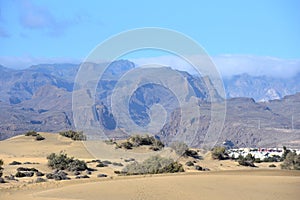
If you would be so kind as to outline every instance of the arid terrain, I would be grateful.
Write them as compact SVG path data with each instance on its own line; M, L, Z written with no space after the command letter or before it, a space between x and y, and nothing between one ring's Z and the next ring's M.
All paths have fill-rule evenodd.
M274 168L268 168L270 163L259 163L257 168L251 168L239 166L238 163L230 160L220 161L212 160L210 154L202 152L203 159L196 161L201 166L209 169L212 171L197 171L190 167L184 166L186 173L151 175L125 176L119 176L113 172L123 167L111 165L101 168L96 167L94 163L88 163L89 167L97 169L88 178L82 179L76 179L74 174L67 172L71 180L58 181L50 180L40 183L35 183L37 176L20 178L15 178L19 181L7 181L7 183L0 184L0 199L10 200L28 199L31 200L40 199L44 200L55 199L134 199L203 199L298 199L300 193L299 189L300 185L300 171L280 170L279 163L273 163L278 167ZM0 142L0 157L4 162L4 171L3 177L11 174L15 174L18 167L33 167L44 173L49 173L54 171L47 166L47 155L53 152L58 153L62 150L69 155L82 160L89 161L95 159L88 151L82 142L72 140L56 134L44 133L39 133L46 139L42 141L35 141L33 137L19 136L8 139ZM125 159L127 156L133 157L137 152L132 152L121 149L114 149L112 145L108 145L103 142L101 149L110 153L102 153L104 157L96 159L103 159L121 163L126 165ZM192 158L179 158L179 162L184 163ZM23 163L20 165L9 165L12 161L17 161ZM108 177L97 177L98 174L106 174ZM23 164L29 161L31 164ZM123 151L123 157L120 156Z

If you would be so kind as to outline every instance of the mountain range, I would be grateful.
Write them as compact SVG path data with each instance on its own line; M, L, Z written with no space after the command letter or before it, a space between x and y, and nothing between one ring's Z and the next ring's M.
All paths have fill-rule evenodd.
M166 109L166 120L162 128L154 133L167 143L171 142L170 138L177 134L194 135L190 146L201 146L211 122L211 94L217 99L216 106L221 105L226 101L226 116L223 128L219 138L218 143L229 140L237 147L262 146L277 146L286 145L300 147L300 93L295 93L300 91L299 74L292 78L285 80L263 76L255 77L245 74L224 79L224 83L228 100L223 99L215 92L211 93L205 77L199 77L193 76L186 72L175 71L181 75L182 79L169 78L168 85L188 85L193 93L189 94L187 102L193 102L192 106L182 107L171 91L157 84L146 84L136 90L129 100L129 115L136 125L146 127L151 123L151 108L155 105L160 104ZM0 66L0 140L24 133L29 130L52 132L75 128L72 107L72 95L75 77L79 69L79 65L71 64L44 64L32 66L28 69L14 70ZM103 77L97 84L94 112L84 117L92 125L99 122L108 135L115 137L126 137L125 124L117 120L112 111L111 99L119 79L127 72L136 68L134 63L127 60L119 60L110 64ZM192 116L193 109L201 109L200 116ZM126 91L126 83L123 87L119 87L118 94ZM163 68L165 72L172 73L176 70L169 68ZM183 109L187 113L185 118L180 115L181 111L177 109ZM120 113L127 113L123 108L118 107ZM199 125L195 127L197 121ZM149 128L149 132L154 131Z

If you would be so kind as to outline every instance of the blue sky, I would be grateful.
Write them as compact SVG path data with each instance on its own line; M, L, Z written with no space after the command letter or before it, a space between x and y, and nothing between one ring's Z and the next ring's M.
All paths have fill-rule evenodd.
M300 59L300 1L287 0L283 1L270 0L262 1L188 1L160 1L156 0L148 1L98 1L20 0L0 0L0 62L14 67L25 67L23 66L14 66L18 62L34 60L42 62L45 60L78 61L87 56L96 45L111 36L130 29L145 27L159 27L173 29L191 37L204 47L211 56L224 55L247 55L276 57L284 59Z

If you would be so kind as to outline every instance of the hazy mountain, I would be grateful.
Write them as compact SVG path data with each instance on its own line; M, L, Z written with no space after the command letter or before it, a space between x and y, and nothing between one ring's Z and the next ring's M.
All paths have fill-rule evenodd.
M280 99L287 95L295 94L296 92L300 92L300 74L295 75L294 77L286 78L277 78L265 76L251 76L247 74L242 74L240 75L236 75L232 77L228 78L224 78L224 83L227 95L228 98L239 97L246 97L253 98L257 101L266 101L276 99Z
M300 94L283 97L284 95L299 91L299 75L291 79L279 79L267 77L254 77L245 74L225 80L225 86L229 97L238 97L227 100L225 123L219 141L230 140L237 146L279 146L284 144L289 145L300 146L300 115ZM0 66L0 139L23 133L29 130L55 132L66 129L74 128L72 108L72 93L75 77L79 69L79 65L65 64L46 64L34 66L23 70L13 70ZM128 103L128 107L117 106L118 113L128 113L132 121L137 125L143 127L155 124L160 124L160 116L151 117L153 106L159 104L166 110L166 120L161 130L153 130L150 126L149 131L162 138L166 143L171 142L173 137L183 134L194 138L191 145L199 147L204 140L208 129L211 124L211 111L210 93L214 97L217 110L213 111L217 113L224 101L216 91L211 91L212 85L207 77L195 77L186 72L176 71L180 75L180 79L172 76L167 78L166 83L168 87L163 87L158 84L139 84L143 82L144 78L137 79L136 90L132 93ZM95 95L96 99L93 112L85 115L84 120L91 125L100 124L108 134L117 137L125 137L126 123L116 118L121 116L114 116L112 110L112 95L115 91L121 98L127 91L127 80L119 81L123 74L135 68L135 64L125 60L112 62L98 83ZM176 72L169 67L150 71L154 77L163 74ZM169 89L174 87L178 90L183 86L188 93L177 96ZM273 99L280 98L283 99L258 103L253 99L260 100ZM105 63L99 65L91 63L92 68L103 67ZM195 110L200 110L200 116L194 116ZM255 98L239 98L241 96L249 96ZM178 99L184 99L184 104L180 103ZM94 80L88 80L90 85Z

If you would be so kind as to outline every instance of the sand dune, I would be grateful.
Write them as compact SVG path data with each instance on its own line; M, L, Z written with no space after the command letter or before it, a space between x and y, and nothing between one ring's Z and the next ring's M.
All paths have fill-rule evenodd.
M0 184L0 200L27 200L84 199L91 200L95 199L114 200L140 200L161 199L165 200L186 199L246 199L299 199L300 193L300 171L287 171L276 169L269 169L267 164L260 164L259 168L251 169L239 166L234 161L213 161L207 153L204 160L198 161L199 165L210 168L213 171L207 172L197 172L191 168L186 167L187 172L179 174L171 174L123 177L113 173L114 168L112 166L100 169L92 175L90 179L84 179L77 180L71 175L72 180L66 181L50 181L43 183L33 183L33 178L23 178L16 182L12 181L4 184ZM34 167L46 173L53 171L47 167L47 163L46 156L53 152L58 152L63 150L69 155L86 160L90 160L94 158L87 150L82 142L74 141L56 134L40 133L47 139L43 141L36 141L30 137L20 136L3 141L0 141L0 157L5 161L4 170L4 175L15 174L17 166L12 166L7 164L15 160L22 162L38 162L39 164L26 165L26 167ZM107 159L111 159L125 164L120 156L125 155L123 150L116 150L112 147L103 143L101 146L103 150L109 149L101 154ZM96 174L103 173L108 174L108 178L97 178ZM137 153L131 152L128 157L135 155ZM180 160L183 164L187 160L183 158Z

